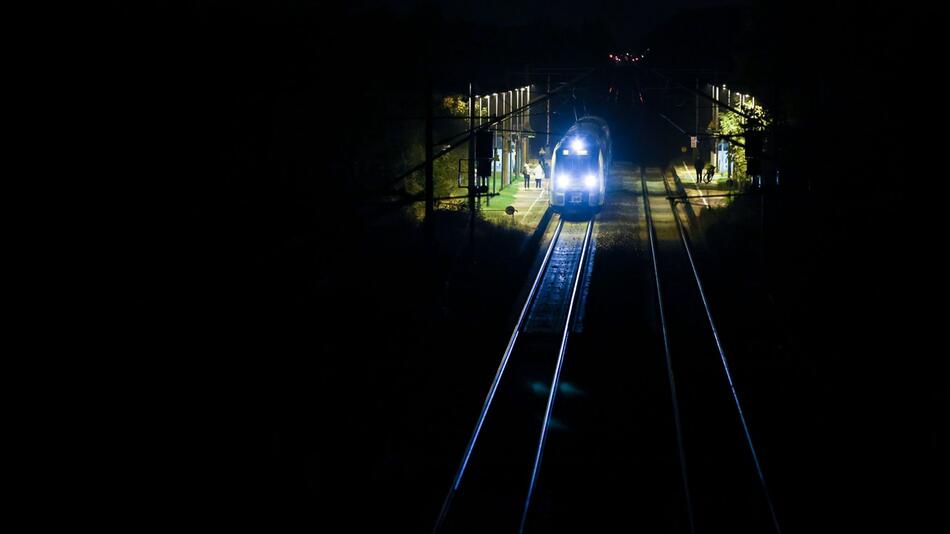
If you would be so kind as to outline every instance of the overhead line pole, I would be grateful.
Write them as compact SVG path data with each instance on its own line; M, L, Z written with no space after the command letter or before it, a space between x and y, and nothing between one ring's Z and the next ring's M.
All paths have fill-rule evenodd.
M425 163L425 198L424 225L426 236L431 238L432 230L432 224L434 189L433 140L432 97L432 82L431 75L427 73L426 78L425 103L425 154L426 158Z
M546 102L547 112L547 117L546 128L547 132L545 146L545 150L548 151L550 146L550 133L551 129L550 125L551 115L551 103L549 98ZM546 90L549 95L551 93L550 80L550 74L547 77L547 85Z
M469 83L469 96L468 100L469 106L469 138L468 149L468 199L470 215L470 241L474 240L476 196L477 187L475 183L475 167L474 163L475 157L475 144L473 136L475 131L474 118L474 108L472 104L472 83Z
M469 130L461 133L451 136L441 141L435 143L435 146L450 145L435 155L432 160L437 159L447 154L468 140L472 134ZM391 181L389 185L394 184L425 167L425 161L411 168ZM490 128L490 126L501 122L501 118L492 120L476 129L483 129ZM466 116L464 119L469 120Z
M683 134L689 136L695 135L700 136L699 132L689 132L681 127L664 114L655 109L650 105L645 105L672 125L677 130ZM731 144L742 147L744 147L744 144L731 138L735 136L727 135L721 135L717 137L721 137ZM768 158L767 154L762 157ZM706 136L706 133L701 135Z
M594 69L592 69L559 87L552 92L550 91L535 102L528 104L517 110L511 110L504 115L495 117L477 129L486 129L504 120L510 115L515 112L525 109L549 99L565 88L579 82L594 72ZM433 156L433 160L437 159L447 154L465 142L474 135L474 131L465 132L465 137L453 143ZM425 162L415 166L404 172L392 180L388 185L390 186L404 179L414 173L424 168ZM451 139L458 136L454 136L449 139Z
M750 121L761 125L761 122L757 119L744 113L738 109L734 108L727 103L724 103L717 99L705 94L704 92L689 87L673 78L661 73L657 69L646 69L652 73L674 83L684 89L710 101L735 113ZM634 66L637 68L643 70L638 66Z

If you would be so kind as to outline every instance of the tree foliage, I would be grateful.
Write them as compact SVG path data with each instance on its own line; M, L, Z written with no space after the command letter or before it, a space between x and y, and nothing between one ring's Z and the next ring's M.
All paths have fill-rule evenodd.
M434 137L436 142L464 133L468 126L467 121L462 120L468 116L467 96L457 94L445 95L437 101L437 108L433 114L443 118L435 122ZM440 198L459 196L466 194L467 190L458 188L459 160L468 158L468 149L466 144L462 144L447 154L435 160L433 164L434 196ZM407 159L417 163L423 161L425 156L424 143L424 123L419 122L417 134L413 136L414 141L405 149L413 155ZM425 173L421 169L406 179L405 188L407 194L419 194L424 191ZM409 210L420 218L425 206L421 203L416 203ZM447 146L433 146L434 153L438 153ZM458 117L458 120L444 119L446 117ZM466 168L463 162L462 169Z
M772 119L767 111L760 105L754 105L747 103L739 109L746 115L756 120L750 121L733 111L725 110L719 113L720 134L731 136L731 139L744 145L746 140L743 134L749 131L762 131L771 124ZM745 148L734 143L730 143L730 155L733 162L733 179L744 180L748 178Z

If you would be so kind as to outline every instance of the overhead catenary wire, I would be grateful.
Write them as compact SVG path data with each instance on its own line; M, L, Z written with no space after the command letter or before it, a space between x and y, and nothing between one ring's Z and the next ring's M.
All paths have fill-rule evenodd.
M674 121L651 105L644 103L644 106L656 113L681 133L688 136L721 138L725 140L730 144L744 148L745 144L734 138L744 136L740 134L733 135L729 134L709 134L697 132L691 132L680 126ZM702 96L731 111L754 123L761 124L760 121L743 113L724 103L707 95L701 91L697 91L669 77L663 75L654 69L649 69L649 71L670 81L690 91ZM761 156L770 159L766 153ZM641 67L637 66L637 68L643 71Z
M425 117L407 116L396 117L392 116L388 116L383 118L392 121L410 121L419 120L417 121L425 120ZM449 116L435 116L431 119L438 120L469 120L469 116L459 116L451 115ZM547 113L525 113L521 116L545 116ZM480 117L476 114L476 121L480 118L484 119L484 116ZM467 133L467 129L466 131L462 133Z
M647 68L634 65L636 69L647 70L660 77L679 86L687 91L697 95L731 111L751 122L762 125L760 120L745 113L733 107L729 104L725 103L683 83L669 76L662 73L654 68ZM707 82L703 82L709 85L714 85Z
M488 129L492 126L510 118L523 111L548 100L565 88L572 86L584 79L596 70L591 69L548 93L543 93L537 98L527 104L512 110L505 114L491 118L485 123L449 138L454 139L463 135L463 138L450 143L431 157L433 161L447 154L473 137L478 130ZM425 161L403 172L388 182L388 188L398 183L414 173L425 168ZM438 142L433 145L444 145L448 142Z

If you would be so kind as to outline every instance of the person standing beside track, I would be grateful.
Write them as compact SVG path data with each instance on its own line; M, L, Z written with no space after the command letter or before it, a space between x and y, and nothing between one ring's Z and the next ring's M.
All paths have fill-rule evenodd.
M544 147L541 147L539 151L539 159L538 157L539 164L543 173L543 178L548 178L548 172L547 163L545 159L546 151Z
M696 172L696 183L698 184L702 182L702 177L703 171L705 167L702 157L697 156L694 163L694 167Z
M530 188L530 174L528 170L527 166L523 166L522 172L524 179L524 188L526 189Z

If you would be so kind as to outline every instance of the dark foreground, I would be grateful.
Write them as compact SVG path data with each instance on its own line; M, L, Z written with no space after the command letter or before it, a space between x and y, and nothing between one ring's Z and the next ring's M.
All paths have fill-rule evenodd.
M328 54L310 71L308 50L333 50L332 16L316 16L325 32L307 32L305 23L263 28L234 13L239 24L185 25L172 46L163 25L143 53L128 54L121 65L141 65L149 99L123 92L116 131L126 133L148 125L148 136L123 135L116 149L123 202L131 212L142 199L162 196L161 217L149 220L158 237L124 229L109 248L144 244L141 256L110 264L106 276L121 274L123 303L107 330L121 357L100 374L114 377L96 412L110 414L107 431L90 436L99 452L120 466L119 500L90 508L134 525L320 531L429 531L435 520L508 337L543 239L480 223L473 246L468 246L465 214L438 213L433 242L424 243L419 225L395 210L364 218L364 184L312 178L345 173L364 155L377 107L355 126L327 132L324 124L349 124L365 95L323 83L328 71L355 88L398 74L398 62L376 61L382 72L366 68L351 54ZM914 295L928 296L926 265L913 242L919 204L898 202L894 184L911 184L913 175L889 137L854 132L903 132L893 115L866 112L879 106L865 84L874 54L839 48L835 54L798 63L790 79L818 69L822 92L794 166L812 187L794 187L736 200L728 210L710 210L687 222L701 272L784 532L926 531L936 506L937 396L939 345L923 348L914 340L930 328L915 319ZM639 176L644 166L656 218L672 217L660 187L683 144L682 135L647 110L591 109L609 120L616 134L616 160L633 163L617 174L599 224L583 328L569 346L552 432L528 526L534 531L616 531L687 532L668 377L659 329ZM658 245L695 515L699 531L768 532L770 522L687 268L670 226L658 225ZM83 456L70 461L91 468L88 477L99 480L98 463ZM403 43L383 18L368 30L390 31L388 43ZM130 183L141 183L147 194L129 195ZM898 76L885 72L887 86L901 86ZM469 72L446 84L461 88ZM85 430L61 442L70 447Z

